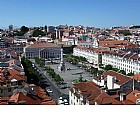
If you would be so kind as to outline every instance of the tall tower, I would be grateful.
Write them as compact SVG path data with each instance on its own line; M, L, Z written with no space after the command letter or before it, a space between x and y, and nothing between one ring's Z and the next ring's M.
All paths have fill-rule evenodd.
M9 31L13 31L13 25L9 25Z
M63 71L65 71L65 63L63 57L63 45L62 43L61 50L61 54L60 65L58 66L58 70L62 72Z
M55 28L56 39L58 39L58 30L59 29Z

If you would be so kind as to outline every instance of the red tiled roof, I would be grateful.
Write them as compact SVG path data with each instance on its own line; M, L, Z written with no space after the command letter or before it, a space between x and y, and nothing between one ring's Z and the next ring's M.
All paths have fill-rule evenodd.
M124 105L135 105L135 103L129 100L125 100L120 102Z
M140 91L138 90L133 90L131 93L126 96L126 99L130 100L131 102L136 103L136 100L139 99L140 99Z
M105 93L104 93L100 95L95 101L100 104L103 105L108 104L117 105L121 105L122 103L121 102L116 100L109 95Z
M34 44L29 45L31 46L27 46L27 48L60 48L60 46L58 46L52 43L36 43Z
M117 81L116 82L117 84L122 85L128 81L131 80L131 77L130 77L123 75L111 70L108 71L103 73L103 77L105 78L108 76L106 75L115 76Z
M136 74L133 76L131 77L138 81L140 81L140 74Z
M77 46L74 48L82 50L89 52L87 51L92 52L100 53L105 52L107 51L102 49L97 48L99 49L95 48L90 48L81 46Z
M20 101L25 101L27 105L28 103L28 105L35 104L39 104L40 102L41 101L34 100L30 98L27 96L26 96L22 93L15 93L17 94L13 94L10 98L9 101L13 101L14 103L19 104Z
M13 69L0 69L0 82L5 82L3 81L8 80L16 79L18 81L24 80L23 81L27 78L18 71ZM7 77L3 76L3 73L8 73L8 76Z
M106 47L118 47L120 45L126 45L127 43L127 41L123 40L115 40L109 41L111 40L107 41L108 40L104 41L99 41L99 46Z

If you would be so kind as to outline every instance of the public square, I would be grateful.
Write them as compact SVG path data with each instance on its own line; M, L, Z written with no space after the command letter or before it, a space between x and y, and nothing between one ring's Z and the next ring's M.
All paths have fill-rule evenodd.
M82 67L78 67L74 65L73 65L70 63L66 62L65 65L66 71L61 72L61 71L58 70L59 63L57 64L47 64L46 62L46 66L50 66L53 70L54 68L55 73L60 75L64 80L65 86L69 88L61 89L63 90L60 89L63 94L68 94L69 89L70 86L71 88L73 80L79 79L81 74L83 79L83 80L92 81L93 78L91 74L90 73L85 71Z

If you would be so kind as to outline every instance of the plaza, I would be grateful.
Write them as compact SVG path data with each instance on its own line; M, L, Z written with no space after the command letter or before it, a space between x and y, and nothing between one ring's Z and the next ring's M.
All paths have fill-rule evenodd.
M64 80L64 83L66 88L61 89L63 87L60 87L60 90L63 94L68 94L69 90L70 89L68 88L72 86L74 80L78 80L80 77L81 74L82 76L82 78L83 80L92 81L93 78L90 73L86 72L82 67L77 67L77 66L70 64L72 63L65 62L65 64L66 70L61 72L61 71L58 70L59 63L55 64L46 63L46 66L48 66L52 68L53 70L54 68L55 73L60 75Z

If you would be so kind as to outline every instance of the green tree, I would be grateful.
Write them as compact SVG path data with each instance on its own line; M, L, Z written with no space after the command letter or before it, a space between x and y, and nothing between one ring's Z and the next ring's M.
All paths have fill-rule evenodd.
M98 70L98 75L102 75L104 72L103 70Z
M91 70L91 74L96 75L97 75L98 71L98 69L93 67L91 67L90 72Z
M24 56L21 61L22 64L24 68L25 74L27 77L27 81L28 83L32 83L32 81L35 85L39 85L39 83L37 83L41 80L43 80L43 78L38 74L40 73L36 71L32 66L32 62L26 58Z
M21 32L25 33L24 34L29 31L29 28L25 26L22 26L21 28Z
M100 63L99 66L99 68L104 68L104 65Z
M113 71L118 72L120 70L117 68L112 68Z
M125 36L132 35L129 31L124 31L123 34Z
M131 73L126 74L129 76L134 76L134 73L131 72Z
M15 34L14 32L14 36L22 36L29 31L29 28L25 26L22 26L20 29L20 31L17 31Z
M110 70L112 70L112 66L110 65L106 65L104 69L107 71Z
M33 33L33 37L44 36L46 35L46 32L40 31L42 30L36 29L38 30L34 30Z
M121 70L118 72L124 75L126 75L126 72L123 70Z

